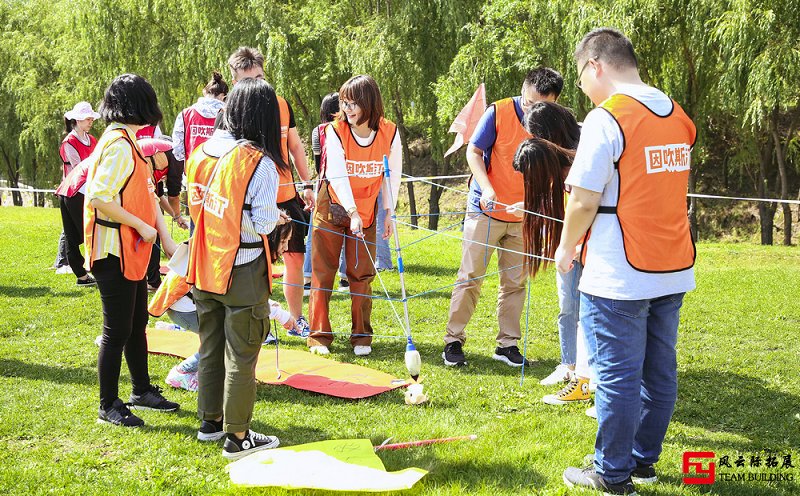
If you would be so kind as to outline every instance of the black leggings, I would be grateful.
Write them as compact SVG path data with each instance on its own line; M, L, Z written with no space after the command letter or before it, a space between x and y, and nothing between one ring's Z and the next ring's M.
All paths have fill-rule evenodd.
M103 310L103 331L98 360L98 373L100 385L100 404L103 409L108 407L119 397L119 380L123 351L129 369L134 394L141 394L148 390L150 383L147 352L146 327L149 318L147 310L147 288L145 280L131 281L124 278L121 271L119 257L110 255L104 259L95 261L92 268L101 297Z
M79 248L84 240L83 223L84 195L80 193L76 193L73 197L67 197L59 195L59 202L64 234L66 241L66 253L68 262L73 272L79 279L86 275L86 271L84 267L84 258L81 253Z

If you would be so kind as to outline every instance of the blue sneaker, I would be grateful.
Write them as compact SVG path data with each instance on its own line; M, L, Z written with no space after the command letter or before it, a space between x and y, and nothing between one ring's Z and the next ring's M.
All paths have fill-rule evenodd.
M310 333L310 326L307 320L302 315L296 320L296 324L294 328L287 331L287 335L300 338L307 338Z

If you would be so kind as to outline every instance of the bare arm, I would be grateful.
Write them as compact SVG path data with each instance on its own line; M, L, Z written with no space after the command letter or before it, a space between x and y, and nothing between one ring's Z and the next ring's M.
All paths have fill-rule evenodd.
M573 260L576 255L576 248L581 239L591 226L597 213L601 197L601 193L578 187L573 185L566 208L564 226L559 246L556 252L555 257L557 268L560 272L565 273L571 269Z
M288 130L287 144L289 153L292 157L296 169L301 180L308 182L311 178L311 174L308 167L305 150L301 140L300 139L296 127L293 127ZM302 195L306 205L305 209L310 210L314 208L315 202L315 198L313 190L309 189L304 189Z

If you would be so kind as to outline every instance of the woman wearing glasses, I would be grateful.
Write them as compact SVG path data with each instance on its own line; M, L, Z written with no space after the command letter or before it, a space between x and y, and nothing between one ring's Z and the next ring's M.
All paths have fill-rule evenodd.
M377 210L386 210L383 239L388 239L392 234L391 217L399 191L402 168L402 147L396 125L384 118L384 109L379 88L372 76L358 75L349 79L339 90L340 111L335 121L327 127L325 144L327 164L319 191L314 219L314 236L312 240L312 288L309 305L312 331L307 341L312 353L327 355L333 336L329 315L329 304L342 244L345 248L346 274L350 284L351 308L351 331L350 342L356 355L363 356L370 354L373 330L370 323L371 303L371 282L375 276L376 238ZM383 156L389 156L390 184L384 181ZM382 190L383 203L378 205L378 195Z

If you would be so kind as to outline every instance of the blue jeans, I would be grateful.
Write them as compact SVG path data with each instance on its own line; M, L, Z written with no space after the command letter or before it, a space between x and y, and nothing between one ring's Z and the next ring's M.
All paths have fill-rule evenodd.
M557 286L559 303L558 326L559 338L561 349L561 363L565 365L576 365L577 335L580 304L580 295L578 287L583 268L579 261L574 260L572 270L565 274L556 271Z
M598 417L598 429L595 446L595 469L609 483L618 483L627 479L636 466L654 464L658 460L677 397L677 370L676 347L680 310L685 292L646 300L612 300L582 293L580 303L581 324L585 332L592 368L597 377L598 387L595 400Z
M383 206L382 196L382 192L380 192L377 201L377 209L376 222L377 224L376 239L377 248L376 246L376 268L382 270L386 269L390 270L393 268L391 251L389 247L389 240L383 240L384 228L384 224L386 217L386 211Z

